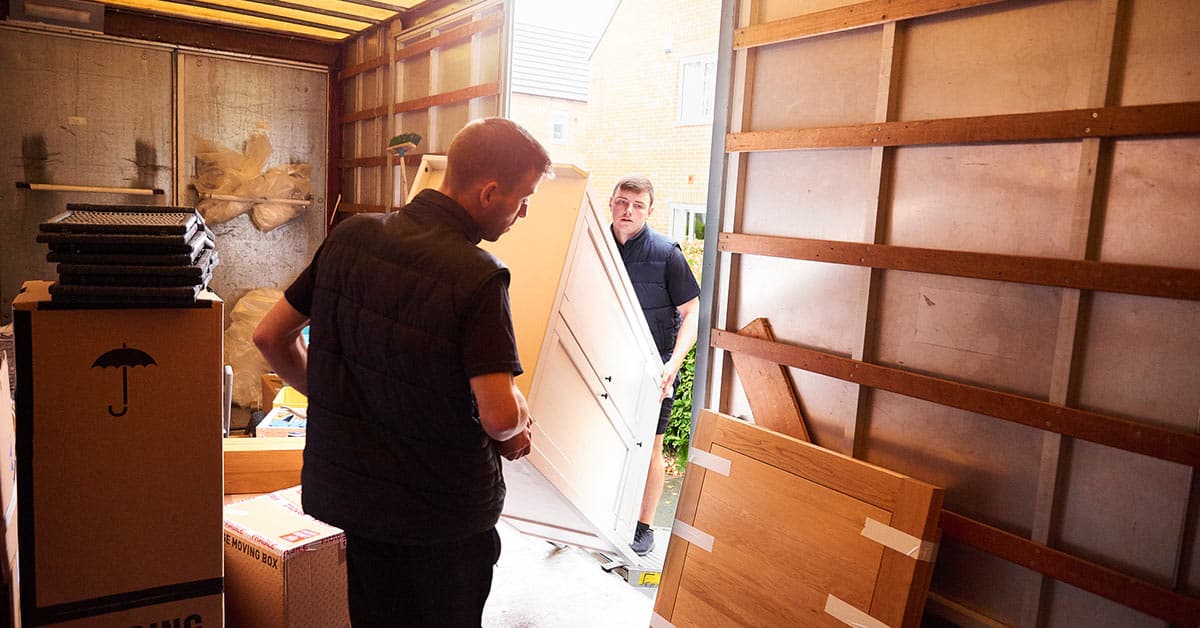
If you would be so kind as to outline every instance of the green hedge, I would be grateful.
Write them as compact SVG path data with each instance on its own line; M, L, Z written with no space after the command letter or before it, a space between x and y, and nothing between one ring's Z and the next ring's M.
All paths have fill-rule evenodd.
M680 369L680 382L677 388L667 430L664 436L663 454L673 458L678 472L682 472L686 466L690 436L693 382L695 374L695 347L692 348ZM681 243L681 248L699 282L703 250L703 239Z
M689 353L680 370L680 378L671 412L667 430L664 435L664 442L663 453L672 457L675 461L676 470L682 472L686 466L690 433L692 403L693 397L692 393L695 367L695 347Z

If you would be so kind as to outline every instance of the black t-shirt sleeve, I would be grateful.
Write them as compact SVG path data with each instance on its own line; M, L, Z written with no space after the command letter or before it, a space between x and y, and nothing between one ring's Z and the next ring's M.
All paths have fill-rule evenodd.
M311 262L308 267L306 267L289 287L284 291L284 297L291 306L298 312L306 316L310 316L314 289L317 262L320 254L320 249Z
M667 287L672 304L677 307L697 297L700 293L700 288L679 246L673 246L667 260L666 271Z
M466 313L463 325L462 361L467 378L493 373L510 372L515 376L524 372L520 363L511 317L507 273L498 273L480 287L470 308Z

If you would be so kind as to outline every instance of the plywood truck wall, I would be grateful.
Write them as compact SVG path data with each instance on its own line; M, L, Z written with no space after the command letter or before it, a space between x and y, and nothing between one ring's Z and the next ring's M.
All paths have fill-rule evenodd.
M1138 626L1193 624L1200 615L1196 480L1200 391L1200 95L1200 7L1191 1L1112 0L829 2L727 0L722 53L731 105L715 139L723 185L715 189L706 271L706 294L712 295L705 405L737 416L751 413L725 351L736 348L788 363L816 443L946 488L942 543L929 609L967 624ZM769 318L780 344L752 344L730 334L759 316Z
M405 181L413 180L422 153L444 153L451 139L470 119L503 114L507 60L508 3L500 0L483 0L447 8L450 12L410 26L396 19L361 34L343 48L343 65L338 74L342 110L336 123L340 141L341 198L337 213L380 212L400 207L405 200ZM420 134L422 141L404 157L386 152L389 138L406 133Z

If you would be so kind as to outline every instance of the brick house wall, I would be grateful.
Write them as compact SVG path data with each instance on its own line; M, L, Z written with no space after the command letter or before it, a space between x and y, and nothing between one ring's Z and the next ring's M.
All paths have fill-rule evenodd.
M587 102L519 93L511 93L509 117L522 125L541 143L547 148L554 162L574 164L586 170L588 136L587 135ZM564 135L557 140L553 135L553 127L556 116L562 116L565 120Z
M586 160L597 202L606 202L616 181L625 174L638 173L649 178L655 186L655 210L649 221L653 228L668 234L672 203L702 207L707 203L708 169L712 137L712 123L686 124L678 122L680 91L680 63L703 58L714 59L717 52L721 4L719 0L621 0L591 56L588 112Z

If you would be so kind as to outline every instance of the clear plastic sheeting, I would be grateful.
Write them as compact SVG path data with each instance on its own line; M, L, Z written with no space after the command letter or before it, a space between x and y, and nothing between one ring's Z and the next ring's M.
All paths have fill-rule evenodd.
M310 197L312 189L310 164L286 164L271 169L250 182L251 191L253 195L268 199L304 199ZM255 203L252 212L252 220L256 227L265 232L270 231L297 216L306 206L290 203L281 203L268 200Z
M261 376L270 371L270 367L253 342L253 332L261 320L283 295L281 290L274 288L259 288L247 292L230 311L230 325L225 332L225 362L233 367L232 403L242 408L259 409L261 392Z
M306 163L283 164L265 170L272 151L270 140L265 134L257 133L248 138L243 152L233 150L203 137L195 137L196 172L192 184L202 197L197 207L209 224L220 224L248 212L256 227L264 232L272 230L300 214L307 205L295 202L309 199L312 191L311 165Z

